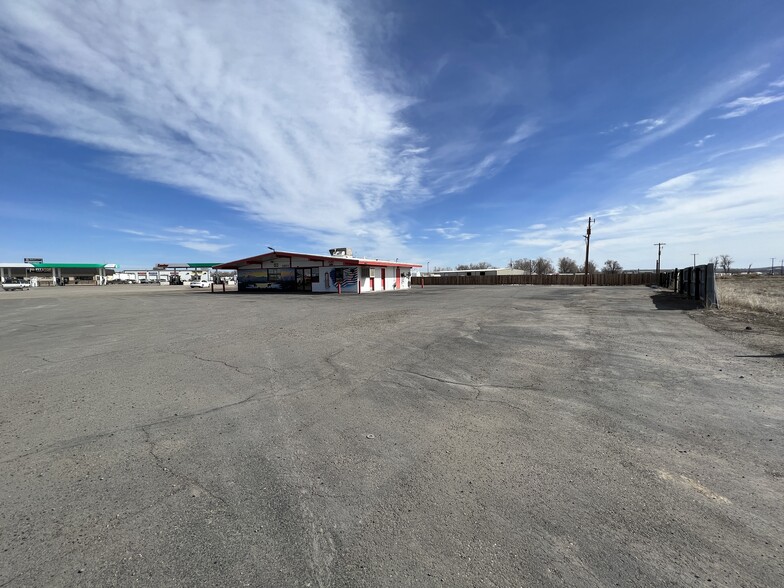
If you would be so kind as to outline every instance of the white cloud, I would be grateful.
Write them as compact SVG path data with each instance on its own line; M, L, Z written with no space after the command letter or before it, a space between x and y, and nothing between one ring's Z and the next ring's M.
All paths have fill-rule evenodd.
M784 101L784 94L773 94L766 92L748 97L740 97L721 106L730 111L717 117L720 119L729 119L744 116L758 109L763 106L779 102Z
M217 235L212 235L209 231L200 229L190 228L180 226L176 227L163 229L167 232L182 235L192 236L201 238L206 239L218 239L222 237Z
M437 172L433 185L436 190L448 194L464 191L479 181L493 177L507 166L525 147L525 141L541 130L538 121L531 119L522 122L508 138L499 143L478 140L444 145L433 155L432 161Z
M463 223L459 221L449 221L443 224L444 226L426 229L426 231L432 232L448 240L466 241L477 237L480 235L474 233L470 233L462 231Z
M229 247L229 245L224 245L213 243L209 243L201 241L182 241L177 243L179 245L186 248L202 252L217 253Z
M616 125L606 130L599 133L601 135L608 135L616 132L620 130L629 128L631 126L627 121L618 125Z
M527 228L534 230L537 230L544 229L548 226L546 224L538 223L536 224L531 225Z
M744 145L739 147L715 153L709 158L709 161L733 154L753 150L766 148L772 144L784 139L784 133L781 133L751 144Z
M666 123L666 120L662 118L647 118L638 121L634 123L634 126L638 128L642 133L647 133L652 131L662 126Z
M90 201L92 205L97 207L102 208L106 206L106 205L103 201L95 199Z
M784 93L779 93L774 89L784 87L784 78L769 83L767 89L753 96L743 96L722 105L721 108L730 111L716 117L720 119L729 119L744 116L759 109L760 107L779 102L784 101Z
M509 145L516 144L529 138L539 131L540 129L538 122L534 120L527 120L520 124L509 138L504 142Z
M151 0L87 2L58 0L4 3L0 16L0 104L17 114L3 123L9 128L59 137L116 153L114 164L128 174L185 188L261 219L332 240L353 234L360 221L370 221L377 230L366 236L372 242L400 237L384 219L384 209L391 201L427 196L419 185L424 153L402 121L400 111L411 101L378 88L366 66L346 8L339 0L272 2L238 0L229 4L183 0L162 3Z
M757 78L767 66L745 71L729 79L718 82L707 87L679 105L675 106L664 116L653 121L662 121L643 135L621 145L614 150L614 154L618 157L624 157L632 154L649 145L674 133L691 123L706 112L713 108L730 94ZM641 123L652 119L644 119L638 123Z
M167 243L202 252L217 253L230 247L232 244L217 243L225 238L223 235L216 235L207 230L179 227L160 228L157 232L150 232L133 229L115 229L119 232L132 235L142 241Z
M600 222L592 230L591 257L600 262L608 258L617 259L629 267L653 268L655 264L655 243L662 241L668 243L663 263L665 267L680 267L691 262L691 253L699 252L703 260L722 253L730 253L740 264L759 263L784 245L780 229L784 224L784 200L781 196L781 187L784 183L784 157L776 157L730 172L715 170L699 170L678 176L651 188L659 196L610 210L611 214L599 213ZM570 225L522 234L508 243L531 248L523 253L529 257L541 254L584 255L584 246L578 236L584 234L586 213L575 216Z
M705 142L715 137L717 135L715 134L708 134L703 137L692 144L693 146L698 148L704 146Z
M645 134L654 130L664 125L667 121L663 118L645 118L632 123L626 122L616 125L605 131L600 132L600 134L605 135L612 134L618 131L628 129L632 131L636 134Z
M665 181L650 188L647 192L647 198L659 198L684 192L693 186L704 173L703 171L699 171L683 174Z

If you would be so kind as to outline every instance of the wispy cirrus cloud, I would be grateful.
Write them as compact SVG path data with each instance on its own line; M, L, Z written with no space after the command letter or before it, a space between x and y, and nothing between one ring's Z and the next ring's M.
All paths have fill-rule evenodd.
M187 0L83 3L75 0L35 0L4 3L0 16L0 107L6 109L0 127L64 138L113 153L112 165L126 174L188 189L259 219L324 236L353 234L359 220L368 220L378 226L366 239L400 236L383 220L385 206L393 201L427 196L420 183L424 155L400 113L411 100L376 86L363 59L362 48L352 32L350 16L341 2L296 0L285 3L238 0L230 4L194 3Z
M520 125L519 124L512 135L506 139L505 144L512 145L519 143L529 138L538 132L541 128L539 122L535 119L523 121Z
M624 130L628 130L633 132L638 135L648 133L664 125L667 121L663 118L645 118L632 123L626 122L616 125L605 131L603 131L599 134L605 135L612 134Z
M194 237L211 240L223 238L222 235L213 235L210 231L201 229L190 228L181 226L170 228L163 229L168 233L172 233L176 235L184 235L190 237Z
M784 101L784 93L771 89L784 87L784 80L778 80L769 84L768 89L752 96L742 96L720 106L728 112L718 116L719 119L730 119L744 116L751 113L764 106Z
M698 262L722 253L728 253L743 263L759 263L764 260L771 245L777 246L782 243L781 228L784 224L784 201L781 197L781 187L784 183L784 158L775 157L730 171L719 169L702 169L680 175L648 188L645 193L657 196L603 211L576 215L568 224L537 230L521 231L506 242L523 249L528 257L540 255L567 255L577 258L584 254L584 243L580 236L584 234L586 217L590 214L600 219L593 229L591 244L591 257L599 261L609 258L649 268L655 267L655 242L667 241L665 267L680 267L691 262L691 253L699 252Z
M648 198L659 198L685 192L696 184L700 177L705 175L705 171L696 171L680 175L660 183L648 189L646 196Z
M758 77L767 66L744 71L730 78L725 79L708 86L687 100L671 108L664 116L653 119L643 119L638 122L647 124L647 132L616 147L613 152L616 157L626 157L678 131L691 123L708 111L714 108L730 95ZM653 120L656 124L652 125Z
M474 233L470 233L462 230L464 223L456 220L454 221L448 221L441 226L427 229L426 231L433 233L447 240L453 240L464 241L476 238L480 235Z
M708 160L711 161L730 155L747 151L767 148L771 145L784 139L784 133L780 133L756 142L743 145L727 150L717 152L711 155Z
M693 145L693 146L698 148L704 146L705 143L709 140L717 136L716 135L715 133L713 134L708 134L704 136L700 139L691 144Z
M543 129L538 119L527 119L517 125L511 135L498 141L474 139L466 142L450 143L442 146L432 154L431 163L434 167L434 178L432 185L436 191L449 194L464 191L481 180L493 177L509 164L511 160L527 147L526 142Z
M166 243L176 245L193 250L208 253L217 253L232 246L232 245L219 242L226 238L222 235L217 235L205 230L179 226L175 227L161 228L154 232L123 228L115 229L119 232L133 236L142 241Z

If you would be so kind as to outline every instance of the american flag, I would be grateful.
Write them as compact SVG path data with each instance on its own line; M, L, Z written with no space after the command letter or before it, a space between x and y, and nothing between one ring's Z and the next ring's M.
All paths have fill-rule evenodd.
M341 282L341 288L345 288L357 285L357 268L344 268L343 273L343 278Z

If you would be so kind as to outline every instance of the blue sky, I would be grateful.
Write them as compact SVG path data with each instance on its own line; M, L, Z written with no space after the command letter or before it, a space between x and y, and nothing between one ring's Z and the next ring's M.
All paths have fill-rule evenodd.
M653 268L657 242L664 241L663 267L679 267L727 252L741 268L784 258L784 6L777 1L523 2L174 1L101 2L0 0L0 261L21 261L23 257L147 266L163 261L226 261L276 248L323 253L328 247L351 246L358 255L447 266L484 260L500 266L520 257L584 258L583 234L588 215L598 218L592 237L592 260L617 259L626 268Z

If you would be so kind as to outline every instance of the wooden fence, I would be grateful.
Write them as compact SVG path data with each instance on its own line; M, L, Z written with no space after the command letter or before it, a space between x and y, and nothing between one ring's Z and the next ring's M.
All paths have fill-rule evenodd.
M583 286L585 278L584 274L554 274L552 275L508 275L486 276L428 276L412 278L412 286L445 285L453 286L476 285L558 285ZM589 274L589 285L598 286L629 286L650 285L658 283L655 272L646 272L644 273L619 273L615 274L603 273Z

